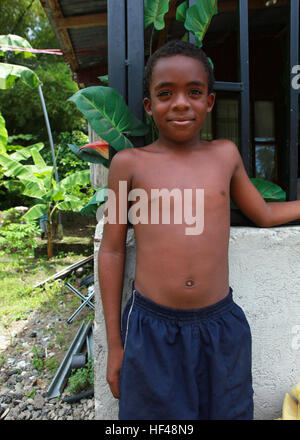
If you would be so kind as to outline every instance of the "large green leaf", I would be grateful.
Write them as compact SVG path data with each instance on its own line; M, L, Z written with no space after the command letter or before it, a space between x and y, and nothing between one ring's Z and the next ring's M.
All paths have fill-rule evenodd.
M23 66L15 65L4 63L0 63L0 89L8 89L13 86L16 80L19 79L27 85L32 88L38 87L40 83L37 75L32 70L28 68Z
M42 182L34 181L35 180L22 179L22 182L24 186L22 193L24 195L34 198L39 199L43 199L45 195L46 192L42 184Z
M131 113L122 96L113 88L101 86L93 86L78 91L68 100L75 103L79 110L84 114L94 131L111 146L117 151L134 146L125 135L138 136L144 136L148 131L148 127L139 120Z
M24 179L36 181L37 179L34 175L29 166L25 166L19 163L18 161L10 159L10 157L6 155L0 154L0 163L3 167L5 170L4 174L9 177L13 176L21 180Z
M98 78L102 83L107 85L109 84L109 80L108 75L102 75L104 76L99 76Z
M98 205L104 203L107 197L107 185L105 185L97 190L94 194L92 198L90 200L87 205L86 204L82 210L81 209L81 214L86 215L92 215L96 214L96 212Z
M47 212L47 205L45 204L37 204L31 208L25 213L23 217L26 221L30 222L31 221L39 218Z
M30 157L32 157L33 151L39 151L44 148L44 144L40 142L35 144L34 144L27 147L23 147L22 149L18 150L10 155L9 157L12 159L19 161L26 160Z
M90 169L87 170L79 171L70 175L63 179L57 184L54 183L54 187L49 190L46 194L44 199L48 201L54 200L53 201L65 200L66 196L70 198L67 194L67 192L77 185L86 186L90 183Z
M188 8L186 12L185 27L187 30L193 33L198 41L198 43L202 41L213 16L217 13L217 0L197 0L195 4L189 8Z
M3 56L6 51L12 48L13 49L17 48L28 49L32 49L32 47L29 42L25 39L17 35L9 34L7 35L0 35L0 56ZM17 50L12 51L16 54L22 54L24 58L34 57L37 56L29 51Z
M274 183L270 181L264 179L256 178L250 178L251 181L256 188L259 192L266 202L281 202L286 200L286 193L281 187ZM232 208L238 208L236 204L231 200L230 204Z
M66 200L68 201L64 201L57 204L57 209L65 211L68 211L81 212L82 209L84 204L82 200L74 201L76 200Z
M83 185L81 186L88 185L90 182L90 170L88 169L76 172L66 177L59 182L56 186L56 190L62 190L62 189L66 190L71 189L75 186L78 185Z
M106 168L109 168L110 161L105 158L96 150L87 148L80 151L79 151L81 147L70 144L67 144L69 148L72 152L76 154L76 156L83 160L88 162L91 163L103 164Z
M0 153L6 153L6 149L8 137L8 135L5 124L5 121L0 111Z
M47 165L41 155L36 149L32 149L31 152L32 157L35 165L38 166L43 167L47 167Z
M264 199L264 200L268 202L281 201L285 201L286 199L286 193L281 187L274 183L267 180L262 179L258 178L251 178L251 180L254 185L260 193Z
M24 188L24 186L22 182L18 180L15 180L11 179L3 182L4 187L10 192L19 191L17 192L22 192Z
M49 166L45 165L46 166L29 165L25 165L26 168L31 171L31 173L35 175L36 177L41 178L46 176L50 176L53 172L53 166Z
M144 27L146 28L152 24L156 30L161 30L165 27L164 16L168 12L169 8L169 0L144 0Z
M186 18L186 14L188 7L188 1L186 0L177 7L176 12L176 20L179 21L184 22Z

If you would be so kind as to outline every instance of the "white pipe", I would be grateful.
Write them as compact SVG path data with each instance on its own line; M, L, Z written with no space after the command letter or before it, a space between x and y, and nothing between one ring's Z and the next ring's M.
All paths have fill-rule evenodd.
M43 94L41 85L39 85L38 88L42 106L48 134L51 150L54 169L55 177L56 182L59 183L58 171L57 170L56 159L53 140L48 114ZM61 217L61 213L59 210L58 215L58 224L60 225L62 224Z

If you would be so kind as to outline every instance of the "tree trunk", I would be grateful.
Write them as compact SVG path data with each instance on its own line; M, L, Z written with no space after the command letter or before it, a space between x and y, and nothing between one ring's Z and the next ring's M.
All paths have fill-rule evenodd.
M50 219L49 218L51 216L48 216L48 219L47 226L48 224L47 231L47 235L48 239L47 244L47 251L48 259L52 258L53 256L53 250L52 233L52 224Z

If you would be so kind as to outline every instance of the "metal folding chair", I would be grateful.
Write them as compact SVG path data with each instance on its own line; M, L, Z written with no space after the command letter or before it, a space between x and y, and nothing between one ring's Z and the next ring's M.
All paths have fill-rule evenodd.
M88 295L84 295L77 289L69 283L65 281L65 285L82 300L81 304L77 309L70 317L67 321L68 324L71 323L75 316L86 306L90 307L91 309L95 310L95 307L92 301L92 300L94 296L94 284L92 284L94 281L94 275L92 274L82 280L79 286L80 287L84 285L88 285L88 291Z

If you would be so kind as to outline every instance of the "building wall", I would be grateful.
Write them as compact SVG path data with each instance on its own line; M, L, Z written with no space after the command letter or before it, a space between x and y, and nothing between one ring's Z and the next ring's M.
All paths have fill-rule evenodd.
M255 420L268 420L280 417L284 396L296 383L300 382L300 226L267 229L244 227L232 227L229 248L229 261L230 283L233 289L234 299L244 310L252 330L253 381L254 393ZM102 223L98 222L95 236L95 287L96 291L95 338L95 409L96 419L112 420L118 418L118 401L112 397L106 381L106 336L97 273L97 257L102 235ZM130 294L130 282L133 278L135 267L135 243L132 231L127 236L127 262L124 282L123 305Z

